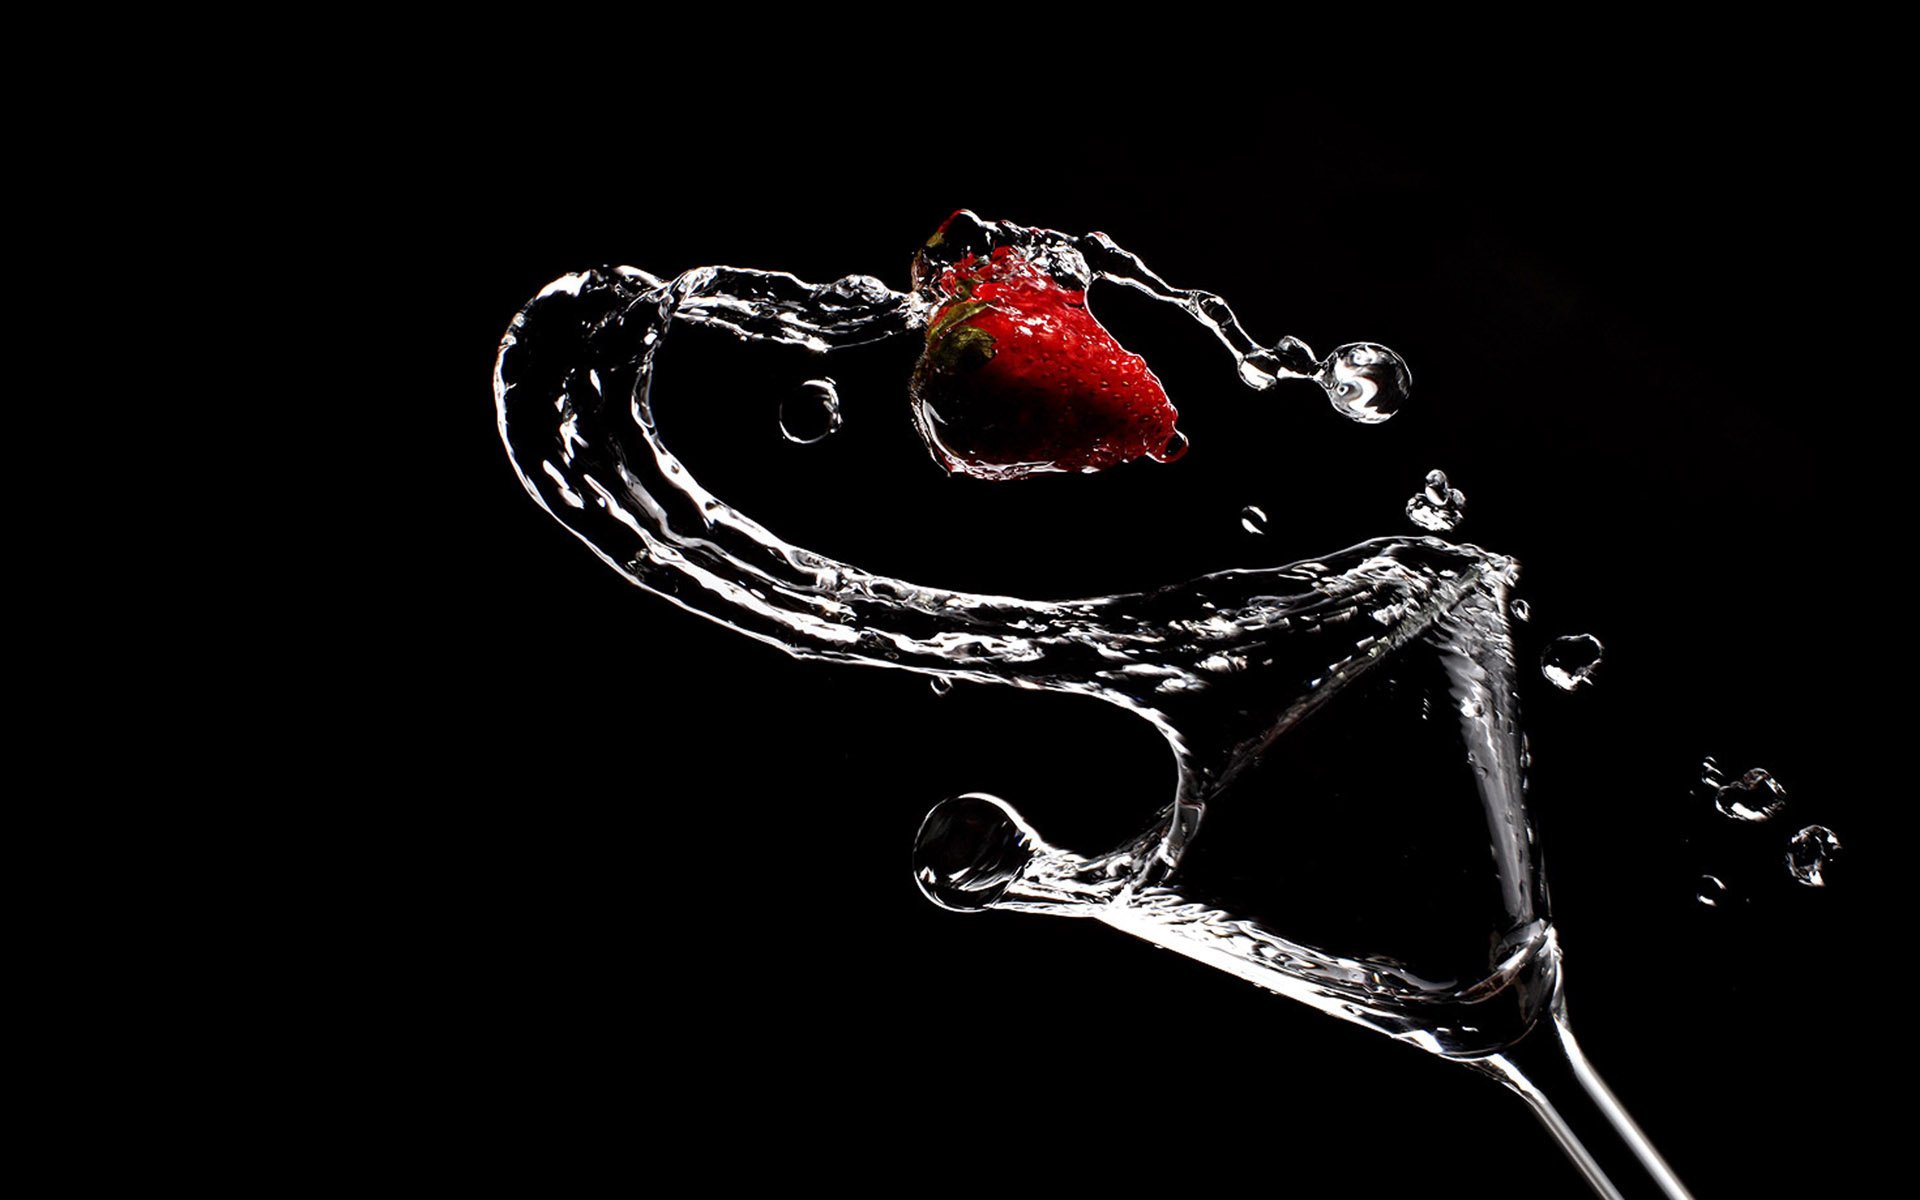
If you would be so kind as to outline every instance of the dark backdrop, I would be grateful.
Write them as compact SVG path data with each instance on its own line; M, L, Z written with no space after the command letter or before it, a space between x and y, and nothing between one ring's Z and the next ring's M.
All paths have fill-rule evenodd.
M1311 1187L1513 1175L1568 1196L1579 1184L1518 1101L1471 1074L1082 921L938 912L911 885L906 850L927 806L959 790L1133 805L1159 798L1172 770L1147 728L1095 703L969 687L936 698L921 677L802 663L682 612L616 578L522 494L493 431L492 352L512 313L551 277L600 263L631 263L663 276L711 262L789 270L815 281L859 271L903 288L911 252L951 210L1112 236L1174 283L1219 291L1258 338L1387 342L1414 368L1415 399L1386 427L1346 423L1304 382L1258 397L1235 385L1225 356L1180 318L1096 290L1095 307L1167 380L1194 446L1180 464L992 487L941 477L910 432L903 388L912 349L850 367L844 433L815 448L782 443L773 423L781 389L837 366L774 353L757 362L696 338L661 366L661 420L697 475L782 535L871 568L943 585L1061 597L1312 555L1410 528L1400 510L1428 468L1443 467L1470 499L1460 537L1518 557L1532 613L1522 652L1559 633L1593 632L1608 648L1595 688L1567 697L1524 675L1536 816L1564 940L1573 1020L1601 1072L1702 1197L1766 1179L1781 1194L1858 1170L1863 1131L1877 924L1859 881L1883 873L1884 724L1859 684L1896 654L1876 566L1887 510L1869 503L1864 462L1902 371L1864 296L1881 283L1893 219L1877 178L1888 132L1873 99L1744 80L1576 83L1538 72L1351 96L1176 89L1150 103L1105 84L1070 102L1019 88L925 103L875 77L765 73L727 100L657 80L585 100L561 74L428 104L361 152L369 203L392 215L387 288L418 295L422 327L396 333L424 419L392 434L434 440L453 470L399 525L406 543L368 591L401 633L380 667L378 737L410 766L399 800L365 805L364 892L382 935L341 961L383 982L393 1083L506 1169L651 1169L662 1155L744 1182L996 1177L1012 1188L1074 1186L1088 1167L1189 1187L1232 1165ZM1794 807L1758 832L1709 818L1689 788L1703 754L1782 778ZM1848 846L1825 893L1791 886L1778 863L1788 832L1818 820ZM1739 901L1711 911L1693 899L1703 872L1732 882ZM1264 538L1238 528L1245 503L1273 515Z

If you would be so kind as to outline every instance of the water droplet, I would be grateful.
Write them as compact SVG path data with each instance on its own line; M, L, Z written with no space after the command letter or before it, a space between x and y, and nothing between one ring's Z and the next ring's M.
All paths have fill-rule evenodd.
M1714 796L1715 807L1723 815L1732 819L1750 822L1766 821L1779 814L1786 805L1787 795L1783 786L1767 770L1755 768L1748 771L1738 780L1717 787ZM1710 775L1717 779L1720 773L1710 758L1707 764L1712 764L1710 772L1703 774L1703 782L1708 782Z
M1242 527L1250 534L1261 535L1265 534L1268 520L1267 515L1260 507L1250 505L1243 508L1240 515Z
M1530 622L1531 613L1530 606L1526 600L1514 600L1511 606L1512 615L1518 622Z
M1725 883L1713 875L1702 875L1697 888L1697 901L1705 907L1719 907L1731 898L1729 889Z
M952 679L946 676L934 676L929 679L929 687L936 696L943 696L948 694L953 690L954 684Z
M1791 840L1786 857L1788 870L1799 883L1812 887L1825 887L1824 869L1843 848L1838 838L1830 829L1819 825L1809 825L1797 833Z
M1404 361L1392 349L1373 343L1353 343L1337 347L1321 365L1316 378L1326 392L1330 401L1343 415L1362 423L1374 424L1388 420L1405 401L1410 390L1411 374Z
M1600 640L1589 634L1582 634L1555 638L1542 653L1541 668L1543 675L1557 688L1570 692L1592 681L1592 674L1601 661L1604 649Z
M1423 490L1407 501L1405 509L1407 515L1417 526L1430 531L1441 532L1455 530L1464 518L1465 493L1451 487L1444 472L1436 469L1428 473Z
M928 813L915 840L913 873L923 893L936 904L955 911L980 911L996 901L1043 845L1030 827L1003 801L983 793L970 793L941 802Z
M780 424L782 434L788 441L798 444L811 444L819 442L841 428L843 421L836 385L831 378L806 381L781 403Z

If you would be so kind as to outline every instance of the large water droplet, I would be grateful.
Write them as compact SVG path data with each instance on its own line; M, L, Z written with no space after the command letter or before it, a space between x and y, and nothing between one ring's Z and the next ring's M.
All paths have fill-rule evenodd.
M1819 825L1808 825L1791 838L1786 858L1788 870L1799 883L1813 887L1825 887L1824 869L1842 848L1840 841L1830 829Z
M952 679L946 676L934 676L929 679L929 687L936 696L943 696L948 694L953 690L954 684Z
M1530 605L1524 600L1514 600L1511 605L1512 614L1516 621L1524 622L1530 621L1531 615Z
M1713 875L1702 875L1697 888L1697 901L1705 907L1720 907L1731 899L1730 891L1725 883Z
M1267 515L1260 507L1250 505L1242 508L1240 516L1242 526L1249 534L1262 535L1266 533L1268 520Z
M1359 422L1372 424L1387 421L1405 401L1410 391L1411 375L1404 361L1388 347L1373 343L1353 343L1337 347L1321 365L1316 379L1326 392L1331 403L1344 415Z
M1571 692L1580 686L1591 682L1593 672L1600 663L1604 649L1600 640L1588 633L1557 638L1546 647L1541 658L1542 673L1548 681L1561 690Z
M1464 518L1465 493L1451 487L1444 472L1437 469L1428 473L1423 490L1408 500L1405 507L1406 514L1418 527L1436 532L1453 531Z
M836 385L830 377L805 382L781 403L780 424L782 434L788 441L800 444L817 443L840 429L843 421Z
M965 912L984 910L1000 897L1044 844L1006 803L985 793L970 793L941 802L927 814L916 838L913 865L915 878L925 896L942 907Z
M1723 815L1732 819L1750 822L1766 821L1779 814L1786 805L1787 795L1783 786L1767 770L1755 768L1748 771L1738 780L1717 787L1714 796L1715 807ZM1712 773L1718 775L1716 764Z

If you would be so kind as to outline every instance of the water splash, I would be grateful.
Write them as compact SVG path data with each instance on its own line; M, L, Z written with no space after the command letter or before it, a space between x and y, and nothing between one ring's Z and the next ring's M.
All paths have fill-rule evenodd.
M1730 819L1746 822L1763 822L1771 819L1783 811L1787 803L1787 794L1783 786L1765 769L1753 768L1732 783L1720 783L1714 790L1714 806L1720 814ZM1703 774L1703 782L1719 776L1718 765L1709 758L1710 771Z
M830 377L806 381L782 402L779 420L782 436L796 444L809 445L825 440L844 425L840 400L835 382Z
M1825 869L1843 848L1836 835L1829 829L1820 825L1809 825L1794 835L1790 842L1786 857L1787 870L1798 883L1811 887L1825 887Z
M1464 519L1465 494L1450 486L1448 478L1443 471L1436 469L1426 475L1423 490L1408 500L1405 507L1406 515L1417 526L1432 532L1448 532L1457 528Z
M1267 532L1268 518L1263 509L1250 505L1243 508L1240 515L1241 526L1248 534L1263 535Z
M909 670L943 678L1098 697L1140 717L1163 738L1175 760L1176 784L1157 820L1125 844L1050 865L1113 918L1138 919L1143 897L1161 894L1209 807L1279 741L1361 682L1401 678L1455 716L1443 726L1493 849L1496 962L1434 980L1365 954L1337 953L1271 936L1257 949L1224 934L1207 952L1235 958L1242 973L1331 1012L1450 1053L1475 1053L1518 1033L1521 1010L1535 1014L1558 967L1521 797L1506 596L1517 570L1507 557L1430 538L1382 538L1291 566L1226 571L1147 592L1051 602L939 589L881 575L791 544L706 490L662 441L653 411L654 365L671 328L693 323L759 341L831 351L908 333L924 321L930 302L860 275L815 285L789 275L727 267L700 268L668 281L625 266L563 277L517 315L503 342L495 377L499 428L525 488L550 513L628 581L797 657ZM1168 302L1201 322L1232 351L1240 380L1257 389L1324 373L1296 338L1260 349L1216 295L1172 288L1101 234L1078 238L1015 226L957 222L948 241L1013 240L1034 260L1070 279L1108 278ZM1382 409L1405 375L1386 352L1367 352L1349 366L1381 371L1369 403ZM1489 996L1511 1014L1494 1021Z
M1588 634L1561 637L1553 640L1542 652L1541 669L1543 676L1557 688L1568 693L1592 682L1592 676L1602 659L1604 648L1598 638Z

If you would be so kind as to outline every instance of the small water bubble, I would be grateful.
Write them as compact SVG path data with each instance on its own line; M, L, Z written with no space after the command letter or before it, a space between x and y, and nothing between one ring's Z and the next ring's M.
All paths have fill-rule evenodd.
M1242 527L1250 534L1261 535L1266 534L1268 519L1267 515L1260 507L1249 505L1241 510L1240 519Z
M1411 374L1404 361L1388 347L1372 343L1354 343L1337 347L1321 365L1316 378L1326 392L1330 401L1343 415L1362 423L1380 423L1390 419L1406 399L1410 390Z
M944 676L934 676L929 679L929 687L936 696L945 696L953 690L954 684L951 678Z
M1436 532L1443 532L1455 530L1464 518L1465 493L1451 487L1444 472L1437 469L1427 473L1423 490L1407 501L1405 509L1407 515L1418 527Z
M1843 848L1838 838L1830 829L1819 825L1808 825L1791 838L1786 858L1787 868L1797 882L1810 887L1825 887L1824 869Z
M1697 888L1697 901L1705 907L1715 908L1730 900L1730 891L1725 883L1713 875L1702 875Z
M782 434L788 441L798 444L815 444L840 429L843 422L840 401L834 381L828 377L805 382L781 403L780 426Z
M1541 654L1541 670L1546 679L1559 689L1570 692L1592 681L1592 673L1600 663L1604 648L1600 640L1589 634L1582 634L1555 638Z
M1723 783L1715 788L1714 805L1722 815L1732 819L1749 822L1763 822L1779 814L1786 805L1787 795L1783 786L1767 770L1754 767L1733 783ZM1711 771L1703 774L1703 783L1719 776L1717 765L1713 765Z

